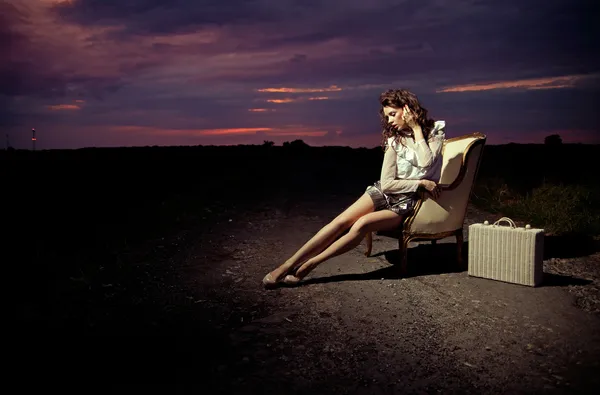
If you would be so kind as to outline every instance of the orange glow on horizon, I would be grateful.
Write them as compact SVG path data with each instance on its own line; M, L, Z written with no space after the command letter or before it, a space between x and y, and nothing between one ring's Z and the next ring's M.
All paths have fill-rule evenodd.
M275 109L257 108L250 108L252 109L248 109L248 111L253 112L265 112L272 111L270 112L276 111Z
M222 129L204 130L198 131L197 135L227 135L248 134L254 134L257 132L265 132L272 129L270 128L232 128L228 129Z
M328 132L326 131L289 131L291 132L283 131L275 131L273 132L267 132L266 134L270 136L287 136L310 137L322 137L328 134Z
M481 91L499 89L524 88L529 90L538 89L553 89L574 87L576 82L586 77L585 75L571 75L573 76L568 76L541 78L497 82L477 84L460 85L437 90L436 93L455 92Z
M124 125L122 126L115 126L109 129L115 132L122 133L137 133L170 136L187 136L191 137L196 136L222 136L245 135L261 133L268 136L283 136L316 137L322 137L328 134L328 131L315 129L310 127L296 126L289 126L277 128L238 128L216 129L162 129L151 127L131 125ZM336 132L339 136L340 133Z
M273 129L269 128L238 128L216 129L162 129L151 127L132 125L126 125L122 126L116 126L111 128L115 132L135 133L154 134L174 136L186 136L232 135L255 134L258 132L267 132Z
M311 97L307 99L309 100L328 100L329 98L330 97L326 97L320 96L322 97Z

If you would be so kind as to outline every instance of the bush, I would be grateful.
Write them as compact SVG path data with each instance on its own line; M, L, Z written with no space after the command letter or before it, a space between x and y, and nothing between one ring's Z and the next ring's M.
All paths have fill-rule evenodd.
M514 188L510 188L503 178L492 177L487 179L478 179L474 187L472 198L472 202L476 205L490 212L499 212L506 206L512 204L514 201L522 198L515 190Z
M473 203L491 212L499 212L510 217L530 224L534 227L544 228L547 233L556 234L575 234L600 235L600 207L593 203L600 201L600 189L587 186L555 184L544 184L525 194L518 194L501 179L481 180L476 186L473 193Z
M534 190L512 208L515 216L525 218L531 218L531 222L543 224L548 231L556 234L565 233L600 234L600 209L592 203L598 200L598 191L588 187L576 185L546 184Z

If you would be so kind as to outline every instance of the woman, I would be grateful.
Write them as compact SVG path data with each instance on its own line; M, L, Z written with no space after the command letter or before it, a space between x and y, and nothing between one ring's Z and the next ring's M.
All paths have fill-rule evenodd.
M421 106L416 95L406 90L388 90L380 95L380 113L383 130L382 146L385 151L380 180L369 186L360 198L323 228L291 257L287 261L264 277L263 284L266 288L272 288L282 283L289 285L297 284L320 263L350 250L359 245L367 233L399 227L404 219L413 209L418 196L417 189L422 187L436 199L441 191L437 185L440 179L442 160L441 152L445 136L443 120L435 122L427 117L427 110ZM340 237L347 229L347 233Z

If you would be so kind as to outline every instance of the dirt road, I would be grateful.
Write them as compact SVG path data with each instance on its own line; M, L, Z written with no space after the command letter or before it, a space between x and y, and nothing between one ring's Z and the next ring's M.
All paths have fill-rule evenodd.
M396 240L378 236L374 238L373 257L363 256L363 246L323 264L312 273L303 286L266 291L259 286L263 275L288 256L337 214L336 207L352 204L353 198L341 196L327 200L306 199L227 219L187 257L189 271L184 276L195 291L191 302L213 312L212 324L226 336L227 356L213 367L213 389L229 393L357 393L454 392L493 393L593 391L599 385L600 315L577 307L569 287L598 288L598 278L576 279L557 274L548 276L546 286L534 288L469 277L466 272L453 269L453 239L445 240L433 250L430 245L414 245L409 254L411 272L407 278L400 278L396 271ZM206 244L216 243L226 240L215 257L207 254ZM486 215L471 207L465 227Z
M295 251L318 230L354 200L354 196L329 196L266 203L249 211L236 209L220 213L216 220L200 232L188 232L155 246L154 252L135 258L137 267L126 284L108 284L100 291L104 294L88 307L87 325L93 334L158 334L175 335L166 340L115 342L93 348L100 354L85 353L85 365L74 359L71 367L75 377L86 378L101 374L102 379L93 381L116 393L146 388L181 393L376 394L452 392L469 393L593 393L599 386L600 322L595 302L581 302L581 297L598 291L598 264L572 279L568 274L584 259L597 261L598 254L571 260L551 258L547 263L547 285L534 288L469 277L466 272L454 269L454 240L445 240L434 249L429 245L414 245L409 252L410 273L404 279L397 275L397 240L375 236L372 258L363 256L364 245L319 266L300 287L265 290L259 285L263 276ZM470 208L465 228L471 223L498 219Z

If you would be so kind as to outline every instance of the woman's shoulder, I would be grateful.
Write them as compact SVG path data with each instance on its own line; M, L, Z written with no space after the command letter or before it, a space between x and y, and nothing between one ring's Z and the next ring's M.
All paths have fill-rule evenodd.
M387 146L392 148L395 150L397 149L398 141L398 136L392 136L387 139Z

